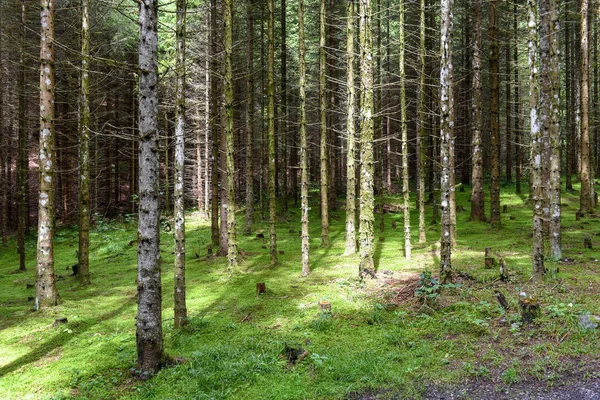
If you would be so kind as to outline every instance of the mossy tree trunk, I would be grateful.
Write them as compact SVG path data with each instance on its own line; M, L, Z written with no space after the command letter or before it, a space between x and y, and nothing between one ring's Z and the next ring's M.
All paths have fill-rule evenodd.
M41 0L40 61L40 133L39 156L40 183L39 190L37 257L36 308L44 308L57 305L60 301L56 285L54 270L54 240L55 218L55 191L54 187L55 163L55 69L54 19L55 7L54 0Z
M210 50L210 109L209 113L210 117L210 127L212 143L211 166L211 239L214 246L220 246L219 213L219 121L218 100L219 94L217 78L218 80L218 56L217 35L218 25L217 4L217 0L210 0L210 30L209 34Z
M136 336L138 360L137 365L141 378L149 377L158 371L163 360L162 313L162 298L159 219L159 174L160 168L158 142L158 100L157 96L158 42L158 2L154 0L140 0L139 5L139 88L139 194L140 198L138 226L138 274L137 278L138 296L138 312L136 320Z
M346 202L346 220L345 255L356 254L356 229L355 225L356 217L356 137L355 114L355 105L356 97L354 69L354 24L355 26L354 0L347 1L347 22L346 33L347 37L346 56L347 100L346 130L347 140L347 169Z
M581 39L580 44L580 87L581 93L580 97L581 119L581 130L579 147L581 164L580 171L581 180L580 201L580 211L585 214L592 210L591 189L592 181L590 163L589 102L589 70L588 16L589 0L580 0L580 35Z
M513 82L515 82L515 89L514 87L515 97L513 107L515 118L515 153L516 160L515 183L515 189L517 194L521 194L522 190L521 186L522 170L522 159L523 151L521 147L523 133L522 132L523 122L521 110L521 107L519 69L518 50L519 46L515 43L512 47L513 51L512 55L513 69ZM513 6L513 36L515 41L517 41L519 37L518 23L519 19L518 6L515 2Z
M91 215L90 206L90 141L91 137L90 120L90 43L89 0L81 0L82 32L82 40L81 44L82 54L82 59L80 83L80 114L79 157L79 243L78 262L79 268L78 273L80 282L84 285L90 284L89 259L89 241L90 219Z
M326 57L326 0L320 0L319 25L319 110L320 132L320 193L321 201L320 205L321 217L321 247L329 247L329 177L327 129L327 114Z
M541 22L540 27L540 60L541 84L540 101L541 105L543 129L542 135L546 144L545 149L546 161L549 169L548 174L549 179L548 184L546 206L548 210L550 247L550 253L553 258L558 259L562 257L561 243L560 176L560 111L559 107L560 85L560 74L558 36L559 31L558 8L556 0L543 0L539 2ZM553 276L556 271L550 271Z
M287 213L288 209L288 122L287 91L287 34L286 29L287 9L286 0L281 0L281 5L280 9L281 13L280 18L281 36L280 34L281 56L280 64L281 72L281 109L280 122L281 120L280 133L281 163L281 185L280 189L281 197L281 209L282 213Z
M399 7L399 66L400 88L400 117L402 141L402 173L403 191L404 239L404 253L407 260L411 259L410 202L409 165L408 142L408 127L407 114L405 79L406 81L405 65L405 0L401 0Z
M360 137L361 171L359 204L360 208L359 243L360 254L359 277L363 278L367 275L374 276L374 248L373 244L374 228L374 168L373 145L374 128L373 113L373 57L372 22L372 5L371 0L360 0L360 9L359 32L360 54Z
M19 257L19 270L26 271L25 246L25 236L29 226L28 203L28 142L27 134L28 128L27 107L27 97L25 88L26 72L25 58L26 56L25 44L26 26L26 0L22 0L20 20L21 28L19 32L19 54L18 91L18 127L17 150L17 242Z
M301 222L302 252L302 276L306 276L310 274L310 258L309 235L309 209L308 186L308 164L306 120L306 77L305 54L304 13L304 7L303 0L298 0L298 30L299 52L299 99L300 141L300 152L301 188Z
M482 40L481 17L481 0L474 0L473 5L473 18L474 28L472 64L472 162L472 181L471 210L470 217L471 221L478 221L487 222L487 217L485 213L485 201L483 177L484 172L483 167L482 118Z
M544 200L542 184L543 165L542 162L542 152L541 121L539 115L539 74L537 23L537 9L535 0L528 0L527 4L528 16L528 46L530 121L531 153L531 194L533 202L533 246L532 261L533 279L539 281L543 279L544 273L544 252L543 229L543 216Z
M270 260L272 265L278 264L277 255L276 228L276 178L275 125L275 97L274 56L275 34L274 32L275 18L274 0L268 0L268 53L267 68L268 72L267 83L267 98L268 104L267 108L268 120L268 127L267 131L268 139L268 173L269 223L270 245Z
M250 234L252 230L254 219L254 159L253 155L254 147L254 105L255 107L254 97L254 27L253 4L254 0L247 0L247 28L248 32L247 49L247 72L248 76L247 87L247 99L246 114L245 118L246 122L246 200L245 223L245 233Z
M187 0L177 0L176 6L177 10L176 29L176 65L175 70L176 76L175 153L174 168L175 172L174 183L174 262L174 326L177 328L185 326L187 322L186 291L185 236L186 238L185 225L184 180L185 172L185 154L186 100L185 88L186 84L186 44L185 40L186 24Z
M236 219L236 200L234 138L234 107L233 84L232 52L233 48L233 0L223 0L224 22L224 52L225 56L224 69L225 115L225 135L227 186L228 193L227 198L227 255L229 268L236 269L238 262Z
M452 49L453 37L453 0L442 0L441 7L441 57L440 80L440 106L441 110L440 133L441 186L441 236L440 259L440 280L444 283L452 278L451 250L452 244L451 238L453 229L452 224L451 208L452 185L454 172L451 165L450 155L454 121L453 74L453 53Z
M489 71L490 93L490 166L491 183L490 184L490 200L491 212L490 223L494 226L499 226L501 223L500 198L500 164L499 160L500 146L500 129L499 106L500 99L499 84L499 53L498 40L499 22L498 14L499 0L492 0L489 5L488 15L489 17Z

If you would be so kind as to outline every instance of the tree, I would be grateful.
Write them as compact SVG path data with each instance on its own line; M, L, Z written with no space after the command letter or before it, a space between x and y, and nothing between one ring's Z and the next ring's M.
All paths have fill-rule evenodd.
M27 138L28 122L26 113L27 95L25 88L26 72L25 58L26 12L26 0L22 0L21 5L20 25L19 36L19 69L17 81L19 101L18 99L18 115L17 164L17 236L19 259L20 259L19 268L22 272L26 270L25 257L25 235L28 229L29 222L28 209L28 181L27 177L28 167L28 142Z
M90 284L89 261L89 241L90 219L91 214L90 205L90 141L91 137L90 120L90 60L91 62L90 50L89 0L81 0L82 27L82 59L80 83L81 85L80 114L79 157L79 243L78 262L79 268L78 273L80 282L85 285Z
M175 142L174 213L174 220L175 224L174 235L174 327L184 327L187 323L186 291L185 274L185 215L184 192L185 159L186 97L185 93L186 77L186 44L185 40L187 0L177 0L176 6L177 10L176 29L176 113Z
M158 113L157 82L158 54L158 2L154 0L140 0L139 5L139 105L139 209L138 232L138 275L137 279L138 297L138 312L136 321L137 363L140 378L145 379L156 373L159 369L164 357L163 350L162 323L162 295L159 239L159 192Z
M248 31L247 52L247 69L248 79L247 83L248 87L247 94L246 119L246 200L245 223L245 234L251 234L254 218L254 159L253 155L254 131L254 35L253 0L247 0L247 27Z
M5 138L8 143L8 130L4 131L4 98L5 94L4 85L4 72L3 61L4 57L3 48L3 41L2 41L4 28L2 15L0 15L0 205L1 209L0 222L0 234L2 243L5 247L7 245L8 229L8 186L9 182L8 175L6 172L7 162L8 146L5 142Z
M541 80L540 103L541 107L542 137L544 142L545 164L549 170L549 180L545 207L548 211L549 225L550 253L553 258L560 259L562 255L561 248L560 172L560 111L559 106L560 84L559 79L560 75L558 37L559 28L557 0L541 0L539 4L540 10L540 76ZM555 271L550 271L553 276Z
M267 64L268 76L267 91L268 105L267 109L268 119L268 184L269 210L270 255L271 264L274 265L278 263L277 258L276 225L276 170L275 159L276 155L275 150L275 93L274 70L274 44L275 40L274 33L274 0L268 0L268 59Z
M214 246L220 246L219 227L219 142L218 121L219 117L218 106L218 61L217 32L218 28L217 7L217 0L210 0L210 30L209 34L210 50L209 54L210 62L210 108L209 115L212 144L211 155L212 162L211 169L211 241Z
M400 81L400 114L402 138L402 171L403 191L404 237L404 253L407 260L411 259L410 202L410 191L408 163L408 125L407 116L406 93L405 82L406 78L405 69L405 36L404 32L405 26L405 1L401 0L399 12L400 17L399 26L399 35L400 53L399 57Z
M538 73L539 69L538 52L537 25L537 12L535 0L528 0L527 4L529 33L528 38L528 63L529 67L530 131L531 143L532 147L531 154L531 174L533 209L533 252L532 257L533 279L538 281L543 279L544 271L543 215L544 199L542 185L543 164L542 163L542 149L541 124L539 117L539 92Z
M347 98L346 105L346 124L347 146L347 171L346 204L346 228L345 255L356 254L356 229L355 225L356 215L356 137L355 114L355 105L356 97L354 69L354 34L355 16L354 9L355 5L353 0L347 1L346 14L347 21L346 32L347 36L346 57Z
M426 121L426 71L426 20L425 16L426 4L426 0L420 0L420 7L419 52L419 77L418 100L419 106L418 110L417 147L417 168L418 196L417 196L419 215L419 243L426 243L425 210L425 187L426 137L426 131L425 127Z
M482 45L481 15L481 0L474 0L474 19L474 31L472 63L472 152L472 183L471 212L470 217L471 221L478 221L487 222L487 218L485 212L485 199L483 185L483 157L482 134L482 61L481 47Z
M373 146L374 127L373 114L373 60L372 23L372 5L371 0L359 0L360 12L359 18L360 68L360 86L361 90L360 97L360 146L361 162L360 197L359 201L360 209L359 244L360 254L359 277L363 278L367 275L375 277L373 256L374 252L373 244L374 204L374 169Z
M591 211L592 207L592 199L591 190L593 178L591 175L590 150L589 115L589 75L588 71L589 67L588 20L588 0L580 0L580 14L581 18L580 27L581 31L580 52L580 87L581 93L580 97L581 119L580 150L580 158L581 162L580 173L581 179L580 202L580 212L587 213Z
M307 276L310 272L309 222L308 176L308 162L307 143L306 120L306 88L305 45L304 22L304 7L303 0L298 0L298 19L299 63L299 109L300 131L300 152L301 188L301 214L302 258L302 276Z
M54 213L55 201L54 181L55 163L55 115L54 102L55 80L54 68L55 60L54 33L54 21L55 5L54 0L41 0L40 63L40 149L39 157L40 175L38 218L37 263L36 297L35 302L37 309L44 308L57 305L60 301L54 274L54 241L55 217Z
M440 105L441 111L440 134L441 141L440 146L441 170L441 228L440 267L440 278L443 284L452 278L451 251L452 221L450 209L453 170L450 161L450 145L454 121L453 76L453 53L452 49L453 37L453 0L442 0L441 7L441 36Z
M319 100L320 146L320 167L321 227L321 246L326 248L329 244L329 180L328 182L329 172L327 130L327 114L326 59L326 0L320 0L319 25Z
M281 71L281 113L280 117L281 125L280 131L281 157L281 177L282 177L280 190L281 200L281 211L285 214L288 210L288 122L287 89L287 48L286 44L287 36L286 28L287 10L286 0L281 0L280 8L281 16L280 14L281 32L280 38L281 42L281 61L280 65Z
M499 103L500 99L499 84L499 73L498 24L497 9L500 4L498 0L491 0L489 7L489 34L490 38L489 53L489 60L490 100L490 153L491 178L490 191L490 198L491 214L490 223L493 225L500 225L500 165L499 161L500 145L500 141L499 137L500 133Z

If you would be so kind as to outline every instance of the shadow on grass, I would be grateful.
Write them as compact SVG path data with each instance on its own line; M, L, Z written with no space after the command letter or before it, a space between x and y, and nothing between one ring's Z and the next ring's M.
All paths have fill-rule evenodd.
M22 367L39 360L50 353L54 350L65 345L70 341L76 338L76 335L61 331L32 350L28 353L20 357L6 365L0 368L0 377L17 370ZM127 308L131 306L130 302L126 301L119 307L98 317L98 321L103 321L117 317ZM96 324L82 322L77 325L77 333L80 334L88 330ZM136 298L132 297L129 301L134 302Z

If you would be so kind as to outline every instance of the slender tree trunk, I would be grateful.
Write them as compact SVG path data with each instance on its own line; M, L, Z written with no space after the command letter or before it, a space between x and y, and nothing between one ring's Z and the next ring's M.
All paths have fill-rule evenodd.
M28 199L28 139L27 99L25 87L26 70L25 61L26 9L26 0L22 0L21 5L21 28L19 32L19 58L18 89L18 120L17 159L17 242L19 257L19 271L26 271L25 244L25 236L29 226Z
M403 198L404 202L403 206L404 222L404 253L407 260L411 260L410 201L409 169L408 138L408 127L407 114L405 79L406 81L405 65L405 0L401 0L399 10L399 43L400 47L399 54L400 97L400 117L402 140L402 170L403 192Z
M419 214L419 243L426 243L425 208L425 193L426 133L425 125L426 123L426 59L426 21L425 16L426 4L426 0L420 0L420 5L419 54L419 63L418 114L418 122L416 139L417 149L417 173L418 193L417 197Z
M356 254L356 229L355 225L356 217L356 138L355 115L355 106L356 98L354 68L354 27L355 23L354 4L354 0L347 1L347 14L346 12L347 24L346 31L347 35L346 58L347 92L347 108L346 123L347 145L347 162L346 228L345 255Z
M158 2L154 0L141 0L139 4L139 68L141 72L139 76L139 192L140 198L138 228L138 313L136 321L137 354L138 358L137 368L140 372L140 378L144 379L156 373L159 369L164 357L163 350L162 323L162 293L160 259L159 209L158 192L159 188L158 115L157 81L158 25Z
M224 0L224 30L225 62L224 78L225 94L225 112L226 116L225 135L227 183L228 192L227 201L227 255L229 268L236 270L238 261L236 218L235 214L236 210L236 205L234 147L234 108L232 55L233 45L233 0Z
M441 7L441 37L440 102L441 111L440 134L441 142L440 146L441 172L441 229L440 266L440 280L444 283L452 279L451 248L452 222L450 206L453 178L452 180L453 171L450 160L451 141L453 136L454 114L453 83L453 53L452 49L453 37L453 0L442 0Z
M581 169L580 211L584 213L590 212L592 208L591 193L592 178L590 172L590 145L589 122L589 78L588 71L589 67L588 20L588 14L589 0L580 0L580 15L581 19L580 26L581 31L580 54L580 87L581 93L580 97L581 119L580 153Z
M546 208L548 209L549 219L550 253L554 259L560 259L562 255L561 246L560 174L560 111L559 107L560 85L560 78L558 35L559 31L558 8L556 0L542 0L539 5L541 18L540 32L541 76L541 85L540 100L542 107L543 136L546 141L547 158L549 169L549 176ZM556 271L550 271L550 275L554 276Z
M276 228L276 166L275 159L276 155L275 148L275 93L274 70L274 52L275 36L274 31L275 19L274 0L268 0L268 59L267 63L268 75L267 91L268 103L268 184L269 210L270 254L271 265L278 264L277 255Z
M510 41L506 44L505 51L505 70L506 76L505 89L506 93L505 95L506 105L505 109L506 115L506 147L505 160L506 182L512 183L512 144L513 140L512 111L512 87L511 76L512 78L511 69L511 46Z
M254 218L254 128L254 64L253 60L254 54L254 27L253 4L254 0L247 0L247 28L248 32L247 51L247 67L248 79L247 83L248 87L247 91L246 122L246 200L245 223L245 233L250 234L252 230Z
M217 41L218 18L217 15L217 0L210 0L210 32L209 36L210 48L210 96L211 100L210 109L210 127L212 139L212 152L211 157L212 161L211 172L211 235L212 243L215 247L220 245L219 216L219 137L218 84L217 80L218 74L217 69L218 65L217 58L218 54Z
M78 261L79 269L78 273L80 282L84 285L90 284L89 261L89 241L90 219L91 215L90 210L90 159L90 141L91 137L90 120L90 82L89 78L90 70L90 47L89 0L81 0L82 24L82 57L81 76L80 123L79 152L79 244Z
M530 117L531 155L531 184L532 188L531 192L533 203L533 248L532 261L533 279L540 282L543 278L544 270L543 214L544 202L542 183L543 168L542 157L542 151L541 122L539 114L539 88L538 78L539 64L538 60L537 15L536 0L527 0L529 34L528 42L529 78Z
M281 172L282 176L281 185L281 209L282 213L287 213L288 207L288 135L287 85L287 51L286 40L287 36L286 27L286 13L287 11L286 0L281 0L281 18L280 20L281 26L281 111L280 121L281 121L280 133L281 137L280 143L281 151Z
M359 31L360 53L360 136L361 167L360 176L360 219L359 234L360 254L359 277L363 278L367 275L375 277L373 256L374 252L373 241L374 231L374 169L373 146L374 127L373 122L373 56L372 21L372 5L371 0L359 0L360 10Z
M320 132L320 174L321 208L321 246L326 248L329 244L329 196L328 192L329 188L328 152L327 129L327 113L326 60L326 0L320 0L320 4L319 47L319 98Z
M497 10L500 4L498 0L491 0L489 7L489 34L490 38L489 57L490 101L490 137L491 153L490 157L491 177L490 192L491 214L490 222L493 226L497 226L501 224L500 209L500 165L499 161L500 143L500 130L499 107L500 96L499 89L499 62L498 39L499 22L497 15Z
M137 88L135 83L133 83L131 96L132 100L131 111L132 109L131 116L131 160L130 164L131 169L130 174L130 191L131 213L135 213L137 200L134 198L137 194L136 187L136 146L137 142L136 137L137 132L136 129L136 106L137 98L136 94L137 92ZM97 140L97 134L96 136L96 142Z
M187 323L186 290L185 271L186 267L185 262L185 213L184 190L185 160L186 96L185 92L186 78L186 22L187 0L177 0L176 6L177 10L176 29L176 91L175 128L175 157L174 168L175 172L174 183L174 220L175 224L174 235L174 325L177 328L184 327Z
M54 65L55 61L54 34L54 21L55 5L54 0L41 0L40 91L40 148L39 159L40 175L38 221L36 297L35 302L36 309L44 308L57 305L61 301L57 290L54 272L54 262L55 196L54 184L55 166L55 107L54 103L55 81Z
M6 172L7 165L8 145L4 141L9 142L9 129L4 130L4 98L5 94L4 77L4 68L3 61L4 57L2 40L4 32L4 26L3 15L0 14L0 206L1 210L0 221L0 234L3 246L6 246L8 241L8 194L9 176Z
M516 163L516 179L515 183L516 187L516 193L521 195L522 161L522 156L523 152L521 148L522 138L522 127L523 125L521 109L520 88L518 52L518 46L515 42L513 46L513 73L515 85L515 101L513 107L515 118L515 141ZM515 41L517 41L519 37L518 26L518 6L515 2L513 6L513 36Z
M298 30L299 52L299 104L300 136L300 158L301 180L301 214L302 256L302 276L307 276L310 272L309 223L308 175L308 163L306 122L306 85L305 81L306 77L305 56L304 15L304 9L303 0L298 0ZM352 7L352 2L349 2L349 7Z
M482 49L481 8L481 0L474 0L474 30L472 68L472 177L471 213L470 216L471 221L478 221L487 222L487 217L485 213L485 200L483 178L483 165L482 120Z

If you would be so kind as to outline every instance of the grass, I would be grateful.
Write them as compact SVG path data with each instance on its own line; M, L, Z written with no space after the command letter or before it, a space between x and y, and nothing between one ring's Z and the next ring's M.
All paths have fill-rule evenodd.
M240 236L240 248L248 253L237 274L228 274L225 258L207 258L210 235L209 225L192 214L187 217L187 275L189 326L182 330L172 329L172 233L162 233L163 275L163 321L166 352L185 360L182 364L164 369L148 383L131 379L129 370L135 366L136 248L129 243L136 237L135 220L122 223L100 220L91 235L91 287L81 287L66 267L76 263L77 228L65 226L57 232L55 253L59 292L64 303L52 309L34 312L28 297L35 294L25 285L35 282L35 236L27 238L27 272L19 274L15 238L0 253L0 396L4 399L319 399L357 398L362 393L379 393L380 397L420 398L429 385L455 385L465 379L490 379L505 387L531 378L551 385L599 356L598 331L581 329L577 318L583 313L599 314L600 262L597 250L583 249L583 236L591 236L594 246L600 246L600 219L590 217L575 222L578 193L563 193L563 241L565 262L560 262L558 279L536 286L530 280L531 212L525 196L516 196L511 185L504 186L501 202L509 207L501 228L493 229L486 224L468 222L469 190L457 193L458 201L467 211L458 214L458 244L452 257L459 287L445 290L424 307L412 295L420 274L427 269L437 274L439 260L434 251L440 227L428 224L428 244L419 245L417 228L413 227L413 259L407 262L402 256L403 231L390 229L393 219L401 226L402 214L385 214L385 232L379 232L379 220L375 222L378 280L358 282L358 257L344 257L344 210L332 212L330 248L319 248L320 229L315 196L311 219L311 276L301 278L299 210L293 208L278 225L279 267L270 267L267 245L254 234L269 230L265 223L257 224L253 236ZM534 325L521 325L516 301L521 290L538 299L543 310ZM511 277L509 283L500 282L497 269L484 269L483 250L488 247L505 258ZM308 349L309 355L297 365L290 366L281 354L286 345ZM511 308L504 312L495 300L494 290L501 290L509 301ZM255 282L267 282L267 295L256 297ZM319 311L318 301L330 301L333 313ZM67 316L69 323L52 328L54 319ZM401 203L400 197L387 197L385 203ZM416 227L417 216L414 212L411 219Z

